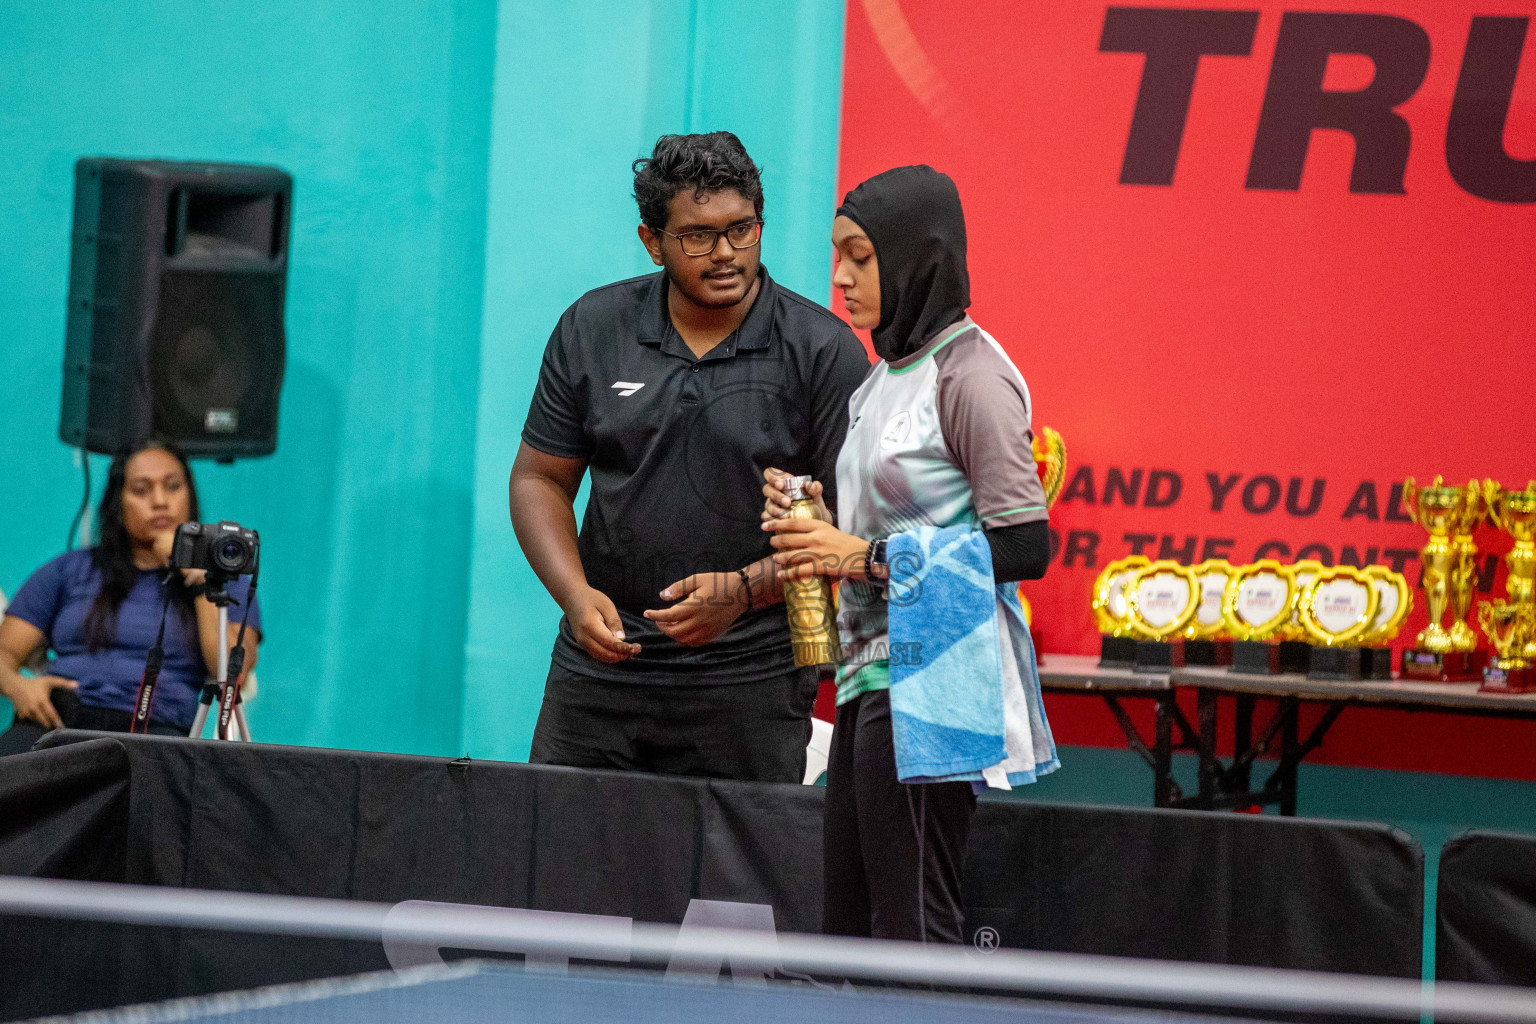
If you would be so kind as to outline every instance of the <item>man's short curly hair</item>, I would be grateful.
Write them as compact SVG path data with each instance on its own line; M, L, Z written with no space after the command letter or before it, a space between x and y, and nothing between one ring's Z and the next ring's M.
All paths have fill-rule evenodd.
M707 195L731 188L753 203L757 217L762 218L763 194L759 170L737 137L731 132L719 131L703 134L683 135L669 134L658 138L651 156L634 161L634 194L642 221L655 231L665 228L671 199L685 188L693 188L695 201L702 201Z

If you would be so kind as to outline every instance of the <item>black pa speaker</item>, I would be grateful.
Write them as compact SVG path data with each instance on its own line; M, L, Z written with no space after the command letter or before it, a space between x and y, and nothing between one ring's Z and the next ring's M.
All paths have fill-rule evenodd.
M86 158L77 161L64 377L59 434L67 444L110 455L153 434L176 441L190 455L228 459L271 454L275 450L278 403L286 353L283 321L292 178L278 167Z

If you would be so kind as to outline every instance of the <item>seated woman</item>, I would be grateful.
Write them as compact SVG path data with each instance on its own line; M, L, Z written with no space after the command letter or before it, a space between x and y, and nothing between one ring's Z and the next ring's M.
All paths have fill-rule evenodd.
M164 658L151 709L150 732L186 735L193 723L202 684L218 661L218 611L203 594L204 571L166 569L177 525L199 520L198 503L191 471L184 456L170 443L150 441L112 461L98 512L98 545L64 553L39 568L17 592L0 623L0 694L15 706L15 723L0 738L0 755L27 751L46 730L63 727L128 732L148 650L154 645L169 589L170 607L163 644ZM244 677L255 666L260 633L259 607L253 599L245 641ZM249 584L245 578L227 588L235 603L230 607L229 644L233 651ZM46 674L27 678L19 668L44 650L54 653Z

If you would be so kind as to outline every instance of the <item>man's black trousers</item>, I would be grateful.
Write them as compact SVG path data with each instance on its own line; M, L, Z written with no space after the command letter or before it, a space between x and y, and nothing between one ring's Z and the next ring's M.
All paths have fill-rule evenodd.
M838 708L828 768L824 832L824 932L828 934L919 941L957 943L963 940L961 878L968 833L977 800L969 782L905 784L897 780L888 691L873 691L860 696Z
M815 669L799 669L759 682L687 685L651 685L613 682L579 674L552 664L533 738L530 759L533 763L795 784L803 783L817 681Z

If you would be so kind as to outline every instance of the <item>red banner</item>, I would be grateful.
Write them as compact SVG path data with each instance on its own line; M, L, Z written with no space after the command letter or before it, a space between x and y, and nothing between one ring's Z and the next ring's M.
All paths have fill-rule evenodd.
M955 177L967 212L974 317L1008 349L1032 388L1035 424L1056 427L1067 441L1067 484L1051 518L1059 544L1048 579L1027 587L1047 651L1097 652L1088 592L1106 562L1136 552L1188 562L1223 556L1238 564L1265 557L1393 565L1415 583L1425 533L1401 514L1401 480L1493 478L1517 488L1536 475L1536 429L1531 424L1536 358L1536 44L1525 37L1536 2L1337 2L1225 4L1201 9L1000 0L849 0L840 180L845 188L894 165L928 162ZM1346 714L1322 754L1342 761L1536 778L1528 728L1410 715L1390 742ZM1481 599L1502 594L1507 537L1488 526L1478 532ZM1067 743L1105 740L1104 723L1079 729L1063 711ZM1422 592L1397 644L1409 643L1424 623ZM1521 752L1486 749L1499 736L1520 737Z

